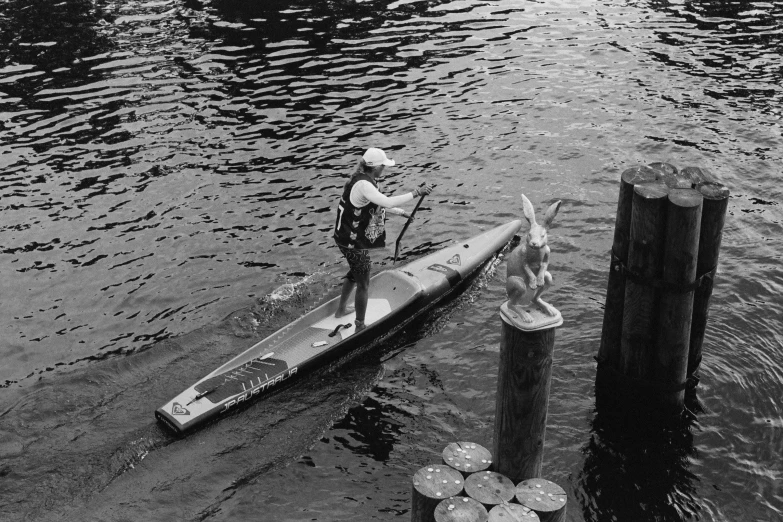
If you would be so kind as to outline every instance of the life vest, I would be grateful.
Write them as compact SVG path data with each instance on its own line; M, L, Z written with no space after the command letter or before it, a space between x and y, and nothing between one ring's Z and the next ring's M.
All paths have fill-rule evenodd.
M372 202L363 207L356 207L351 203L350 194L355 184L361 180L369 181L377 188L377 184L370 177L363 174L353 176L346 184L337 209L337 213L333 237L338 245L349 248L360 249L373 249L385 247L385 209Z

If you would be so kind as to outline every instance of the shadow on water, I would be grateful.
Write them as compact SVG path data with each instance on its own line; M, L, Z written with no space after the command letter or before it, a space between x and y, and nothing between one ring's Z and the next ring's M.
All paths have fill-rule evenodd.
M590 439L582 451L584 458L583 467L577 478L576 493L585 520L590 522L619 521L650 522L667 522L699 520L699 497L696 488L699 478L690 471L691 459L696 456L692 432L696 425L695 417L689 414L672 418L661 418L641 410L613 409L603 404L595 411L590 423Z
M404 411L387 402L379 402L376 398L368 397L361 404L349 409L345 417L333 426L332 430L346 430L353 441L341 436L335 436L334 440L340 443L347 449L357 454L367 455L376 461L383 462L388 461L392 452L402 433L402 427L394 419L395 415L406 415ZM380 390L375 390L377 394Z

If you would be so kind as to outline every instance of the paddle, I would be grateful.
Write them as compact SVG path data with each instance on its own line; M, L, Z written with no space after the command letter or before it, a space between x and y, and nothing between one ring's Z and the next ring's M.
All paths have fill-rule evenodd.
M398 257L399 252L402 238L408 228L424 198L427 194L422 194L413 209L408 219L404 225L395 243L395 252L393 260L393 264L395 264ZM435 187L433 184L433 188Z

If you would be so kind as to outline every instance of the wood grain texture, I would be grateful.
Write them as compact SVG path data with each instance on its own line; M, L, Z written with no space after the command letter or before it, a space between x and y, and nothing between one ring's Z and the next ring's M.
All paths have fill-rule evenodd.
M696 277L698 249L703 197L699 192L693 189L671 189L668 199L663 270L663 281L674 288L684 288L694 284ZM690 334L694 292L669 291L665 289L661 294L658 320L659 328L655 351L649 359L651 367L645 369L642 376L665 386L674 387L685 381L689 354ZM664 409L672 413L681 412L684 406L685 389L657 394L655 400Z
M718 266L720 248L730 194L729 189L713 181L701 183L698 189L704 198L700 231L697 270L699 276L712 270ZM703 344L709 313L710 302L714 286L714 277L709 277L704 280L702 285L696 289L694 296L693 313L690 336L690 344L687 375L692 376L697 373L702 358Z
M458 495L463 491L464 483L461 473L445 465L429 465L418 470L414 475L412 481L411 522L434 522L434 510L442 500Z
M639 276L652 280L661 279L663 268L664 240L669 189L663 182L643 185L635 187L631 223L631 241L628 257L628 269ZM653 356L658 325L658 307L660 296L660 290L651 285L628 279L626 283L625 303L622 327L621 350L621 369L623 374L630 377L642 377L651 365L650 358Z
M522 505L534 511L542 522L565 522L566 518L567 504L567 496L563 488L553 482L540 478L536 478L523 481L517 485L516 492L516 499Z
M625 278L617 265L610 266L601 338L598 355L600 361L615 369L619 368L623 311L625 295ZM635 166L624 171L621 176L612 250L613 255L623 264L627 264L628 252L630 241L630 229L634 186L656 181L657 175L655 170L646 166Z
M482 445L470 442L455 442L449 444L442 452L443 463L461 472L466 477L473 473L490 469L492 465L492 456L489 450Z
M501 320L502 328L496 404L493 453L496 471L508 477L515 482L540 475L542 465L555 333L554 328L525 333Z
M489 511L489 515L488 522L539 522L540 520L537 514L532 510L520 504L507 503L495 506Z
M477 501L468 497L456 496L445 500L439 503L434 512L434 520L437 522L487 522L488 518L488 513L485 507Z
M514 483L504 475L500 473L488 471L475 473L466 479L465 484L465 492L469 497L474 499L481 503L487 508L510 501L514 498L516 490Z

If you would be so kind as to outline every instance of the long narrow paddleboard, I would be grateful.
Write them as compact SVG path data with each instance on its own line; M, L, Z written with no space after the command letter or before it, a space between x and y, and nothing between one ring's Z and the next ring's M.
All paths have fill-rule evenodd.
M334 318L340 297L334 298L269 336L198 381L156 411L156 418L177 433L181 434L224 414L289 382L309 370L314 369L363 345L373 342L404 324L435 304L463 282L510 241L521 226L521 220L515 220L421 258L401 267L380 273L371 278L369 300L365 320L367 328L357 333L354 326L354 314Z

